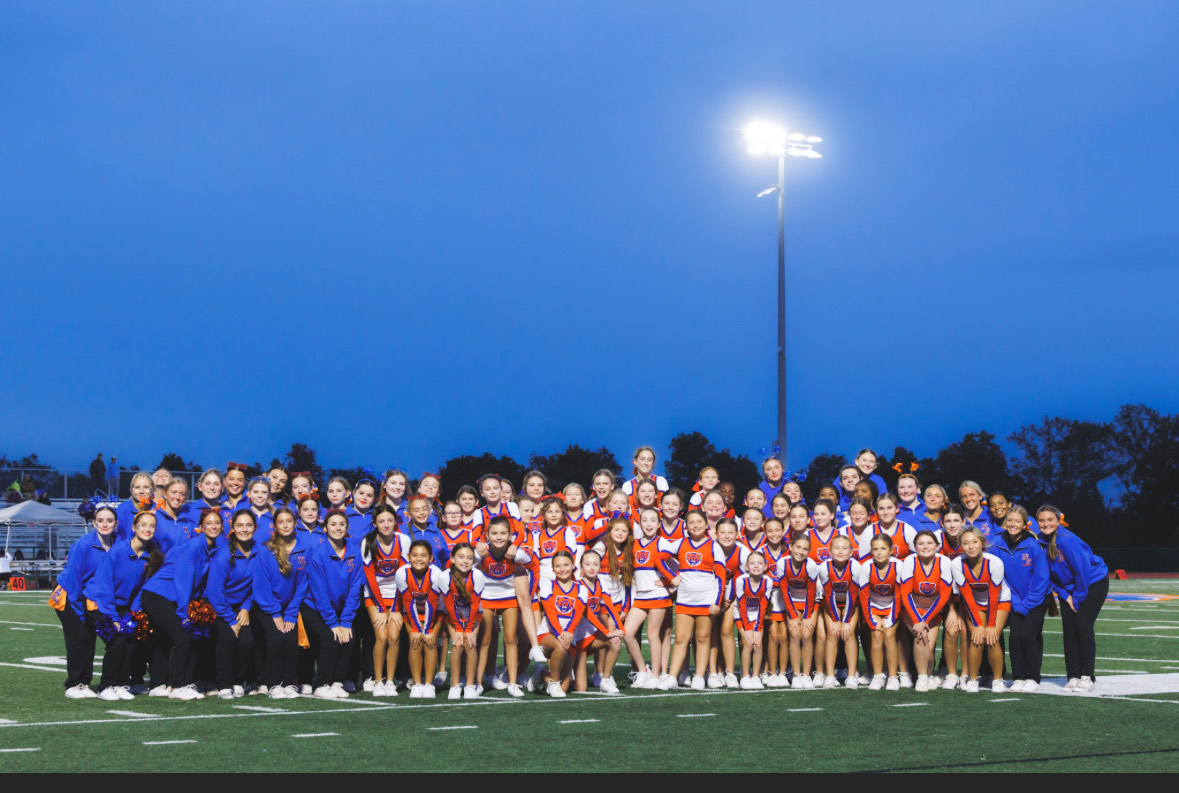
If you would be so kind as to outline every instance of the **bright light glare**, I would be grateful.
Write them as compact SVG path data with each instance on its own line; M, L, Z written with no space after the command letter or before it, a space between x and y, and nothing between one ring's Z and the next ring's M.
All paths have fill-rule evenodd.
M805 142L813 144L822 142L822 138L817 136L809 136L805 138Z
M765 146L784 143L787 135L785 128L763 122L755 122L748 124L744 131L746 139L751 145L758 144Z
M808 150L805 152L805 156L812 159L818 159L823 157L820 153L813 150Z
M750 143L747 148L748 152L752 155L756 155L758 156L766 154L767 148L764 143Z
M788 135L788 140L796 142L802 142L806 140L805 134L796 132Z

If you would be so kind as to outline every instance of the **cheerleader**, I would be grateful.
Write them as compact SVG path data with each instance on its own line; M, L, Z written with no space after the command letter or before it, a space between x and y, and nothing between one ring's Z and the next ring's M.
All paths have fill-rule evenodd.
M967 651L965 669L966 680L962 685L962 691L976 694L979 690L978 677L985 652L993 677L992 690L998 692L1005 691L1002 675L1003 652L999 639L1010 612L1011 595L1004 578L1004 567L1000 558L985 552L986 541L980 528L971 527L963 530L961 542L963 555L953 560L951 566L955 590L969 623L970 644Z
M854 558L865 565L872 555L871 542L874 536L874 531L871 522L872 507L868 500L863 498L856 498L850 504L847 510L847 518L848 522L845 528L853 544Z
M1012 691L1031 692L1038 688L1042 663L1043 649L1042 627L1049 603L1049 571L1047 555L1035 535L1029 530L1026 510L1019 505L1009 506L1004 498L1003 509L1003 532L992 547L992 551L1003 563L1006 582L1011 592L1011 609L1008 621L1013 679ZM990 501L993 516L998 511L994 507L996 496L992 493Z
M587 525L584 533L585 539L585 544L591 546L603 537L607 530L611 519L618 517L627 517L633 519L630 502L624 491L616 490L607 498L607 512L605 517L593 518Z
M270 502L270 481L264 477L254 477L249 483L246 493L248 503L246 507L254 516L258 526L257 533L260 542L267 543L273 532L273 514Z
M945 668L946 672L941 687L946 690L951 690L959 686L958 664L960 657L965 665L969 640L959 598L954 597L945 611L942 632L942 648L943 658L938 667ZM956 505L947 505L939 509L942 540L940 553L951 561L962 555L961 539L965 526L963 510Z
M464 513L462 507L455 501L445 502L443 507L442 524L440 531L441 537L446 546L448 559L453 559L453 549L460 543L471 544L473 549L473 537L472 530L464 524Z
M208 569L214 555L226 543L222 536L223 524L219 509L206 508L201 514L199 529L201 537L184 541L167 554L164 562L143 588L141 599L143 608L153 623L151 673L154 690L162 686L170 698L184 701L205 698L194 683L195 659L192 655L193 643L190 603L203 595Z
M775 518L781 522L784 528L788 525L791 504L788 497L780 493L772 499L770 507L771 517Z
M443 603L447 629L454 643L450 662L452 684L447 699L459 699L462 695L469 699L478 698L482 692L478 683L478 645L477 636L482 614L481 600L487 580L480 571L474 570L475 554L473 547L467 542L459 542L451 549L450 566L439 576L438 587ZM466 687L460 684L465 670Z
M766 518L761 508L754 506L749 506L743 513L742 530L738 540L748 551L759 550L764 541L764 533L763 529Z
M441 503L439 498L441 491L441 477L437 474L428 472L423 474L419 481L416 495L425 497L428 501L435 523L441 512Z
M602 587L618 610L624 622L630 607L631 591L634 579L634 539L632 533L632 525L629 519L621 518L611 520L606 535L591 548L600 556L600 572L597 577Z
M551 560L555 553L561 550L569 551L574 557L575 565L579 564L580 556L584 549L574 529L568 527L568 522L563 503L558 498L550 497L543 504L541 515L543 522L540 531L531 538L531 548L533 555L539 562L539 579L544 580L551 580L555 577L552 569Z
M291 506L292 497L288 485L290 477L287 471L281 465L274 465L267 473L267 478L270 483L270 502L273 507Z
M846 492L851 490L855 483L861 479L872 481L878 492L885 492L887 483L875 472L878 464L878 457L872 449L865 448L858 452L853 465L844 466L839 476L832 484L841 485ZM855 467L858 477L849 484L848 481L849 477L844 476L845 471Z
M574 557L568 550L559 550L551 559L554 578L542 579L539 584L537 598L542 610L542 615L538 631L542 648L546 654L549 666L546 682L546 691L550 697L559 698L565 697L569 686L570 666L576 652L576 629L584 616L587 603L587 591L574 578Z
M926 487L924 495L925 505L925 514L928 520L936 525L941 525L942 512L948 502L948 495L943 487L937 484L932 484Z
M873 675L869 688L876 691L885 688L890 691L899 690L900 684L897 676L898 656L896 633L900 613L901 599L897 584L899 563L892 555L892 540L886 535L875 535L871 540L870 558L862 565L857 583L861 596L861 607L865 622L871 633L870 657ZM884 669L887 662L888 677L886 685Z
M693 493L689 501L689 508L700 508L703 496L715 489L719 483L720 479L719 473L716 468L710 466L706 466L699 471L697 479L692 489Z
M273 699L298 698L300 694L296 671L299 648L297 626L300 608L309 595L308 567L310 544L296 532L293 516L289 509L282 508L276 514L271 537L259 546L251 561L253 606L250 621L260 626L265 642L265 666L261 679ZM257 520L256 511L249 511Z
M456 497L456 502L459 506L462 512L462 525L469 529L473 529L476 524L476 517L479 507L479 500L478 491L473 487L469 485L462 485L457 492Z
M567 525L577 531L580 541L584 546L587 542L591 521L585 517L584 510L586 499L586 492L580 484L570 483L560 492L567 518Z
M155 509L157 521L154 542L162 554L167 555L173 547L196 535L196 519L185 506L189 484L183 479L173 477L165 486L163 503Z
M668 676L670 623L667 617L671 602L667 579L663 574L659 553L661 518L658 512L650 509L641 513L639 523L640 533L631 544L634 569L630 597L631 607L625 618L625 640L632 664L637 671L631 687L638 688L674 687L674 679ZM651 661L649 666L645 663L638 636L643 624L647 624L648 643ZM664 509L671 497L671 491L663 499ZM661 687L666 680L671 682Z
M801 537L808 537L811 526L811 516L805 505L797 504L790 506L787 516L787 525L788 529L785 535L785 540L789 545L793 545L794 541Z
M351 496L351 486L347 479L338 476L330 479L325 490L328 510L346 510L349 505L349 500Z
M744 507L755 509L765 517L764 509L768 502L764 492L759 488L753 488L747 492L744 501ZM741 511L744 517L746 511Z
M1085 692L1094 690L1096 649L1094 625L1109 590L1108 569L1103 559L1093 553L1092 549L1072 531L1063 526L1059 509L1047 504L1038 509L1036 515L1042 543L1046 546L1051 588L1060 601L1060 612L1062 619L1065 662L1068 679L1065 690Z
M153 541L157 520L155 513L144 510L134 517L131 538L116 542L102 558L95 572L84 585L82 595L94 604L94 609L87 611L87 621L93 630L102 637L106 645L103 661L99 697L107 701L130 700L134 697L130 689L131 675L137 648L129 644L137 628L134 619L129 619L129 613L139 609L141 587L164 562L163 555Z
M656 456L653 448L649 446L642 446L636 450L633 460L633 471L634 477L623 484L622 489L628 497L634 495L638 484L642 481L652 481L656 486L658 493L663 493L669 489L669 484L665 478L653 474L656 461Z
M839 490L839 503L841 510L847 511L854 496L854 488L863 478L861 471L854 465L845 465L841 469L837 478L833 483Z
M308 595L299 612L308 637L316 648L316 670L313 682L313 696L322 699L336 699L349 697L343 684L347 676L353 645L352 624L360 605L360 595L364 574L359 549L347 541L349 530L348 515L339 511L330 511L325 519L326 542L314 546L308 555Z
M763 689L764 685L759 678L763 652L764 619L769 607L769 593L773 587L773 582L766 574L767 563L763 553L755 550L746 557L746 571L734 580L729 598L736 623L741 632L741 653L742 675L739 685L740 689L751 690Z
M659 508L661 523L659 531L662 539L675 540L682 539L684 535L684 521L681 517L684 505L684 492L676 488L672 488L663 495Z
M857 631L859 615L859 596L858 581L861 575L861 565L852 558L852 543L846 535L840 534L832 539L830 545L830 558L820 564L819 580L823 591L822 610L826 636L825 658L826 672L822 685L825 690L837 687L835 667L839 644L843 643L848 669L845 685L849 690L858 688L858 665L859 649L857 641Z
M200 498L188 504L190 511L199 515L204 509L213 509L221 511L221 497L223 490L223 477L215 467L203 471L197 482L197 489L201 495ZM231 514L222 514L223 525L228 525Z
M898 559L903 560L913 552L913 544L916 533L916 529L898 519L898 506L896 497L886 491L876 499L876 511L878 519L873 533L888 535L893 542L893 553Z
M153 498L158 502L162 502L165 498L167 486L174 477L169 469L163 467L159 467L152 473L151 477L153 485Z
M608 500L615 489L615 473L609 469L599 469L593 476L591 482L591 489L594 497L587 503L583 509L585 517L592 520L610 517L612 511L608 509Z
M612 675L612 671L620 651L624 633L622 629L623 619L618 606L603 587L599 575L602 558L597 551L588 550L581 555L581 578L580 582L581 598L585 603L584 618L575 626L573 644L575 651L574 666L575 690L583 693L587 688L587 654L592 651L596 652L595 675L600 681L598 685L600 692L609 695L616 695L620 693Z
M530 470L525 475L522 482L522 494L533 500L535 503L540 504L549 494L548 481L544 474L538 470Z
M784 469L782 464L776 457L769 457L762 463L763 479L758 486L765 495L766 502L765 513L766 518L773 516L768 508L774 497L781 493L784 482Z
M308 541L312 541L316 544L323 542L326 536L324 532L318 493L314 492L306 494L299 494L298 499L298 518L296 526L297 531L304 535Z
M524 604L529 612L524 617L531 626L531 603L522 604L518 597L515 579L522 578L525 589L530 590L537 566L528 548L515 549L511 544L511 527L508 517L494 517L485 528L484 552L476 548L476 565L485 578L482 623L480 638L478 668L484 676L485 685L493 685L496 650L494 652L496 633L493 629L502 621L502 631L508 695L518 698L525 695L517 681L518 669L518 656L517 635Z
M723 495L718 491L713 491L703 496L701 508L702 512L706 519L708 526L707 533L709 537L715 540L717 527L722 518L730 517L729 510Z
M642 509L653 508L658 508L659 493L653 480L642 480L635 487L633 495L629 497L627 511L636 516Z
M376 483L369 479L363 479L357 482L351 493L352 502L344 509L349 525L350 536L359 538L364 536L372 529L372 518L371 513L378 490ZM333 497L329 491L329 501Z
M361 543L361 557L365 582L365 597L364 604L374 631L372 654L374 671L372 693L374 697L396 696L398 692L394 677L397 666L403 618L397 607L397 590L396 575L407 560L411 542L406 535L397 531L398 523L396 508L386 502L375 507L372 514L374 526Z
M134 518L139 511L151 508L153 499L154 488L151 476L143 472L137 472L132 477L130 484L130 498L120 503L116 511L118 517L115 541L131 538L133 533L132 529Z
M406 511L408 507L407 495L409 490L408 485L408 476L406 472L396 469L385 470L381 494L377 501L377 505L384 504L390 506L395 510L400 523L405 523L408 519ZM474 496L474 489L466 486L472 492ZM475 504L470 509L474 510Z
M960 501L965 513L966 522L967 526L977 528L988 541L1000 532L1000 525L995 522L986 506L987 495L977 483L967 479L960 485L959 492Z
M782 494L786 496L792 505L799 504L805 505L805 502L800 485L795 480L789 480L782 486Z
M92 626L86 623L84 590L116 540L119 516L116 509L104 503L97 508L92 520L94 528L71 545L66 562L49 601L62 625L66 649L67 675L65 686L65 696L70 699L93 698L98 696L90 687L93 676L96 636Z
M713 689L725 687L738 688L739 681L735 674L736 664L736 648L734 632L734 616L732 611L730 594L733 580L744 570L749 550L738 542L739 528L734 518L723 518L717 523L716 540L722 551L725 576L722 585L723 596L719 618L713 622L709 663L710 672L706 682L707 687ZM720 671L719 664L723 660L724 672Z
M429 498L418 493L410 499L408 509L409 520L398 529L408 536L411 541L423 541L430 544L435 565L441 568L446 566L449 560L449 547L443 538L436 521ZM371 517L366 516L370 526ZM358 484L357 491L363 489Z
M830 548L835 538L839 536L848 536L847 530L834 527L835 515L835 504L829 500L821 499L816 502L810 520L814 524L806 529L806 533L810 541L810 558L821 565L831 557ZM806 512L805 506L796 505L791 508L791 520L793 524L799 510Z
M953 591L950 560L938 553L940 543L934 532L923 529L914 535L912 543L915 553L903 559L899 568L898 579L904 611L904 625L913 636L913 658L917 676L915 688L916 692L926 692L937 687L936 681L930 686L938 632L943 615L950 603Z
M724 556L718 544L708 536L708 522L701 512L689 512L686 521L686 538L674 541L660 540L659 549L664 575L670 578L671 584L677 590L675 636L669 673L673 688L685 662L691 635L695 637L697 671L691 682L692 689L701 690L705 688L704 672L709 654L713 620L719 613L723 594L722 587L725 575L723 562ZM668 563L674 560L677 567L673 573Z
M517 506L512 501L504 500L503 479L491 473L479 479L479 487L485 503L475 515L475 525L476 551L481 556L487 556L486 528L494 518L502 516L509 520L513 549L521 547L524 542L524 528L520 521L521 517Z
M822 594L818 586L819 571L817 562L809 558L810 542L806 533L802 533L790 544L790 555L778 562L777 570L778 586L782 592L783 602L786 610L790 665L794 673L791 687L797 689L810 689L815 687L811 677L818 612L817 603ZM825 641L825 635L819 639Z
M231 699L242 696L256 677L253 673L255 658L255 626L251 626L252 590L251 562L255 553L256 520L252 512L240 509L232 518L232 531L225 546L218 550L210 563L206 583L206 594L215 614L214 627L216 634L215 665L215 685L220 699Z
M898 505L898 518L916 529L928 529L936 525L925 513L925 505L920 498L920 482L914 474L905 474L899 477L897 485Z
M789 654L789 636L786 624L786 610L782 592L778 585L777 569L779 565L789 554L789 545L784 541L785 531L783 522L775 516L765 522L765 541L760 549L767 561L767 575L771 577L770 606L767 632L769 641L766 651L766 666L764 684L771 688L788 687L789 681L786 671Z
M293 473L290 478L291 500L297 504L302 496L316 491L311 472L307 471L302 471Z
M824 485L819 491L816 501L825 500L830 502L834 505L837 524L843 521L846 514L840 506L840 500L839 491L834 487L830 485Z
M410 690L410 698L435 698L436 692L433 682L437 659L437 638L440 625L438 578L442 572L433 565L433 549L429 542L419 540L412 542L408 556L408 565L402 566L397 573L398 606L409 634L410 642L408 660L413 684Z
M247 466L241 463L229 462L226 467L226 473L224 477L224 491L221 502L222 510L228 510L230 515L234 514L238 509L245 508L247 504L243 503L246 499L245 493L247 481L246 472Z

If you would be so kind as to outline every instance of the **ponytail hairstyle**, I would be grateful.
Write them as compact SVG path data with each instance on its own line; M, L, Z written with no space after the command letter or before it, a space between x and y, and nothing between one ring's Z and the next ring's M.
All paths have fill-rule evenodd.
M606 550L605 557L608 575L615 580L620 580L624 586L629 588L633 582L635 565L633 543L633 524L628 518L617 518L610 521L603 539ZM623 524L627 528L628 534L623 543L623 549L620 555L611 536L613 528L618 524ZM644 512L648 510L656 511L652 508L645 508Z
M554 553L550 561L554 561L558 558L568 558L576 569L576 562L572 553L566 549L563 548Z
M450 573L450 578L451 586L454 592L454 598L456 602L465 604L470 602L470 594L467 588L465 576L460 573L452 566ZM451 550L451 559L459 551L465 549L474 553L474 547L470 544L465 542L461 542L456 544Z
M1026 509L1022 505L1011 503L1005 516L1004 517L1004 523L1007 517L1013 513L1017 514L1021 517L1024 532L1028 531L1027 527L1030 517ZM992 499L994 495L992 494Z
M276 529L270 538L264 545L273 552L281 574L285 577L290 576L292 569L289 559L290 549L286 540L279 535ZM283 507L274 511L274 518L284 512L291 515L294 521L294 514L288 507ZM296 537L292 535L290 545L294 544Z
M1047 554L1050 560L1055 561L1059 560L1062 555L1057 546L1057 533L1059 529L1050 535L1047 550ZM1059 523L1062 517L1062 512L1055 506L1048 504L1042 504L1036 511L1037 516L1043 512L1049 512L1055 515Z
M257 519L253 512L247 508L237 510L232 516L230 524L230 529L227 533L227 544L229 551L229 564L231 568L234 564L236 554L241 548L240 542L231 528L237 521L239 517L244 515L248 517L250 521L257 530Z
M636 449L632 459L636 459L642 452L647 451L651 453L653 460L653 465L657 460L657 455L654 448L650 446L641 446ZM637 465L632 466L632 475L637 476L638 472ZM653 466L652 469L651 477L655 478L654 468Z
M147 549L149 556L143 575L145 580L150 578L157 572L164 562L164 555L160 550L158 545L153 538L149 543ZM137 513L133 519L133 527L137 527L142 520L147 516L155 517L151 511L144 510Z
M394 521L394 531L395 533L400 522L396 509L387 503L381 503L377 504L371 511L371 517L374 527L371 531L367 533L363 541L363 552L371 559L375 559L377 553L379 532L375 526L377 518L383 514L392 514Z

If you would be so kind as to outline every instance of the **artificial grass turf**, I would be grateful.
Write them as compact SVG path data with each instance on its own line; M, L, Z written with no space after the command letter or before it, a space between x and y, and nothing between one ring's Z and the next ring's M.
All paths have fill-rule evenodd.
M501 692L474 703L359 697L344 701L241 699L228 702L212 699L186 703L140 697L131 702L72 701L62 698L62 671L53 671L53 662L25 660L63 655L61 634L53 614L32 596L0 595L0 662L22 666L0 666L0 718L16 724L0 724L0 749L39 749L34 752L0 753L3 771L603 771L1032 771L1172 771L1179 767L1178 694L1135 695L1130 699L1075 698L1045 695L900 691L628 692L620 699L587 694L556 701L534 694L522 702L506 700ZM1179 665L1179 601L1136 603L1110 601L1098 624L1098 674L1135 671L1164 672ZM1050 622L1045 633L1045 674L1063 673L1057 626ZM1178 582L1115 582L1115 592L1175 592ZM197 743L145 746L144 741L191 740ZM148 719L110 714L113 709L158 717ZM281 714L242 708L276 708Z

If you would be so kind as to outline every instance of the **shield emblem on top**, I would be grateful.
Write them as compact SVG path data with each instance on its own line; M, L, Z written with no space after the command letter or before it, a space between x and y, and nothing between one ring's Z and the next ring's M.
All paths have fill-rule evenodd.
M551 555L557 551L557 542L553 540L545 540L542 544L542 550L547 555Z
M919 594L923 596L931 596L935 595L937 591L937 587L935 583L927 581L919 582L917 589Z
M555 604L558 610L563 613L571 613L574 608L574 598L567 596L558 596L555 600Z
M647 563L649 558L649 552L645 550L640 550L635 552L635 559L636 563L642 565Z
M820 560L825 561L831 558L831 556L828 548L824 547L824 548L819 549L818 554Z
M700 564L702 560L702 554L698 552L689 552L686 556L686 563L691 566L696 566Z
M495 577L500 578L506 574L507 568L505 564L496 562L488 566L488 570L489 574Z

